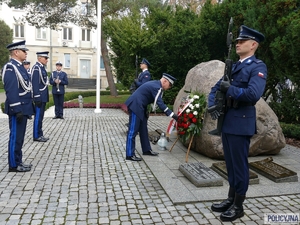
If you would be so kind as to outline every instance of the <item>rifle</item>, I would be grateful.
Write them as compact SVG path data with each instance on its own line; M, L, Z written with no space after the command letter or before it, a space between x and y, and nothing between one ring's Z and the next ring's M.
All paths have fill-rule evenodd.
M138 77L138 57L136 54L135 67L136 65L136 70L135 79L139 78ZM131 85L129 91L130 89L131 94L132 93L137 89L137 84L136 86L135 80Z
M225 114L227 110L227 105L228 105L226 97L226 93L220 91L216 91L215 98L217 100L217 104L208 108L208 113L210 113L216 110L218 110L220 114L218 118L217 124L217 128L213 130L208 132L209 134L214 135L220 136L223 124ZM230 19L227 36L228 56L225 62L225 66L223 80L225 81L229 81L229 83L231 79L232 67L233 62L230 58L230 56L232 45L232 29L233 21L232 16Z

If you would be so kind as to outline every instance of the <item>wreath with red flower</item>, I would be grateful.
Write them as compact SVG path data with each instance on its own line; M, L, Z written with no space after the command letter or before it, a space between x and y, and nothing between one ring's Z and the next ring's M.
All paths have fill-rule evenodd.
M182 102L179 111L182 111L178 119L177 124L177 133L180 139L185 143L193 136L196 135L200 135L201 129L202 131L204 115L206 110L206 104L207 104L205 95L197 92L191 92Z

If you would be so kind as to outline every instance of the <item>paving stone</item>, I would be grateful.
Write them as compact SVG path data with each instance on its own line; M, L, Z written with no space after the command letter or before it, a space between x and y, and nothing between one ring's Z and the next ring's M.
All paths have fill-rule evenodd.
M196 188L186 178L183 186L175 186L183 181L176 177L179 173L173 173L174 163L180 164L184 163L186 148L177 143L172 152L161 152L158 157L144 157L142 162L130 162L125 160L126 128L123 121L128 121L128 116L123 111L115 109L103 109L102 113L96 115L92 109L65 109L65 120L54 121L47 116L44 120L44 128L45 136L50 137L51 141L44 143L37 143L32 141L32 121L28 121L26 134L23 148L24 162L34 164L32 171L22 174L7 173L8 120L0 118L0 133L0 223L5 220L7 224L40 224L71 225L92 224L115 225L149 224L162 225L169 224L190 225L221 224L219 218L220 213L212 212L210 208L212 203L224 198L228 190L228 182L224 180L224 187L208 188ZM245 216L233 224L262 224L262 219L265 212L283 213L296 212L300 210L300 190L294 187L293 184L282 186L261 178L261 184L249 188L257 190L245 202ZM163 130L170 121L167 117L150 118L148 122L149 130L159 128ZM277 157L291 157L300 164L300 156L295 149L288 147ZM201 158L201 162L209 167L212 161L191 151L189 161ZM165 175L159 164L164 164L163 168L169 171L170 176L166 182L170 182L167 190L161 182ZM139 148L139 137L137 137L137 155L143 157ZM162 174L158 180L157 173Z

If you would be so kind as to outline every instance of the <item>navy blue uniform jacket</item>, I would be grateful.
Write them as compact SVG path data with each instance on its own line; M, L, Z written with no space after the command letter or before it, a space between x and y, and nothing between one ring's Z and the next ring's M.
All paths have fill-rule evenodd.
M5 65L3 69L3 78L4 88L6 92L5 113L9 115L15 115L21 111L24 115L33 115L34 109L32 102L32 95L31 88L25 91L16 75L15 68L19 71L21 76L23 79L25 86L31 85L31 82L27 72L22 63L18 62L17 60L11 59L10 62ZM12 63L15 67L11 66Z
M50 81L50 84L53 85L52 90L52 94L65 94L65 85L68 85L68 81L67 74L63 71L57 72L59 71L53 71L52 74ZM53 81L58 78L56 77L58 76L61 81L59 84L59 88L60 92L57 92L57 84Z
M162 87L161 82L160 80L153 80L145 83L140 87L127 99L125 103L129 109L135 113L138 117L139 119L143 120L147 111L147 106L155 101L156 98L156 103L158 106L167 116L172 117L174 114L164 103L162 99L162 95L163 91Z
M38 62L36 62L32 69L32 73L31 77L32 81L33 97L34 101L48 102L49 101L48 82L48 77L47 72L42 64Z
M138 87L139 87L143 84L151 80L151 76L149 70L147 70L143 71L143 72L139 74L137 81L135 82L137 86Z
M255 103L259 100L263 93L265 88L267 75L267 68L265 64L254 56L252 56L249 58L244 60L240 65L236 67L236 64L233 65L232 70L232 74L231 85L228 90L226 94L227 98L231 97L232 99L247 103L252 103L254 106L241 106L237 108L229 108L225 115L223 124L222 128L222 132L230 134L239 135L249 135L251 136L256 133L256 114ZM220 86L221 80L219 80L215 86L211 90L208 101L208 108L216 104L215 99L215 94L217 90L220 90Z

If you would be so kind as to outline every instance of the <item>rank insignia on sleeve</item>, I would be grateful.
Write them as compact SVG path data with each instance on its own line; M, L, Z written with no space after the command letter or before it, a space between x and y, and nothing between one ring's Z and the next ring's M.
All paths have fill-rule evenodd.
M260 72L259 71L258 76L264 78L264 74Z

